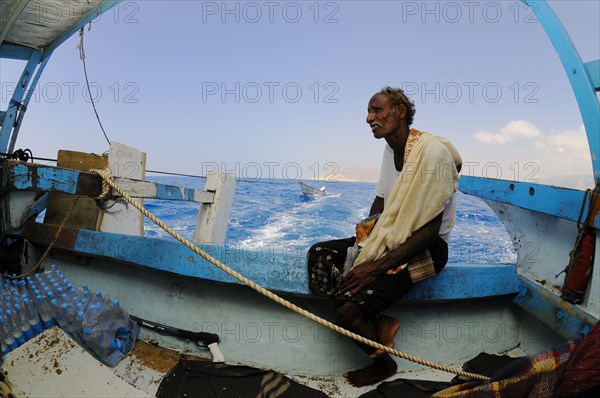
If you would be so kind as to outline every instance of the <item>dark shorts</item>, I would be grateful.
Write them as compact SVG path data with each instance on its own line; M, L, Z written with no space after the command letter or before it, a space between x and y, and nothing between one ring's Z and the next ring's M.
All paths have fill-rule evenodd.
M352 298L342 295L335 295L331 296L331 304L335 309L346 302L351 301L357 304L367 313L377 316L390 307L397 301L409 292L413 284L407 271L391 275L384 274L369 285ZM327 257L339 264L334 264L341 272L345 258L345 254L348 248L354 245L355 238L349 238L322 242L314 245L308 252L309 265L310 267L311 260L317 258L317 253L327 251L335 251L336 255ZM432 257L436 273L440 272L448 261L448 247L446 242L442 239L438 237L428 249Z
M360 306L366 313L371 314L377 317L384 311L391 307L397 301L409 292L413 285L407 270L397 274L391 275L384 274L351 298L344 295L338 295L331 298L331 304L334 309L338 307L346 302L351 301Z

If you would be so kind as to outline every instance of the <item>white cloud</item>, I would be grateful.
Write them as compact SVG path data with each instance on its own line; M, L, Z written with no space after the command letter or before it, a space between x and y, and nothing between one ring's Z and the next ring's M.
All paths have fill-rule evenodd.
M582 125L578 130L564 131L555 133L551 133L548 137L541 141L536 142L536 146L545 147L547 151L561 153L565 152L575 154L589 153L589 148L584 126Z
M512 141L516 137L537 137L541 135L541 133L539 129L531 123L526 121L519 120L517 121L512 121L500 129L500 133L494 133L484 130L480 130L474 133L474 138L483 143L488 144L504 144Z
M480 131L475 132L473 136L479 141L486 144L492 144L494 143L499 144L503 144L510 141L512 139L509 137L507 137L501 134L497 134L493 133L483 130L478 130Z
M520 120L518 121L512 121L502 128L501 131L504 134L511 137L516 137L520 136L525 137L534 137L542 135L540 131L536 126L529 122Z
M541 131L531 123L524 121L514 121L507 124L498 132L478 131L473 135L478 143L470 146L463 156L466 162L472 162L472 175L481 175L485 177L534 182L557 176L569 176L586 177L586 181L590 181L592 174L591 157L588 145L586 133L583 125L576 129L546 132ZM565 183L562 179L560 184Z

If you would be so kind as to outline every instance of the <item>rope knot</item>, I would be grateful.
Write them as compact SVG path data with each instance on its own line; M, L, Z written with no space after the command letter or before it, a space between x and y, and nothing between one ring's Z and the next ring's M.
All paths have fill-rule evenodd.
M102 177L102 190L99 196L94 199L101 201L107 200L110 197L111 187L108 181L112 181L113 180L111 172L109 168L105 168L103 169L90 169L89 172L94 173Z

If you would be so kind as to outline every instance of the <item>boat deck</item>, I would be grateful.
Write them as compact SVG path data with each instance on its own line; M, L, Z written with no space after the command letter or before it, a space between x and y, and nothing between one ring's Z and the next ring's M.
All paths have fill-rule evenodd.
M126 357L114 368L107 367L97 360L75 342L58 327L53 327L10 353L4 359L3 369L6 373L16 396L39 397L154 397L163 378L181 358L203 360L207 359L167 349L143 340L138 340L131 354ZM337 378L301 375L288 375L292 380L319 390L333 398L356 397L375 388L375 386L355 388L347 384L342 377ZM447 381L452 379L453 375L430 369L415 370L400 372L393 378L402 378ZM507 353L513 357L526 355L521 349L514 349Z
M147 346L152 346L140 340L136 345L133 353L127 357L113 369L101 363L74 341L58 327L53 327L8 354L4 359L3 369L6 373L16 396L39 397L154 397L163 375L179 360L171 353L157 357L148 355Z

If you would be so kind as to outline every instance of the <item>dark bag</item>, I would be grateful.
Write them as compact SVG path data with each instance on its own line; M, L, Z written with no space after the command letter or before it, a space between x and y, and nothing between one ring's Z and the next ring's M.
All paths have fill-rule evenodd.
M310 248L308 252L307 259L309 282L309 287L316 295L329 297L337 294L343 271L348 249L355 245L355 238L349 238L347 239L335 240L317 243Z
M181 359L179 363L164 377L156 393L157 398L254 398L258 397L279 398L327 398L327 394L298 383L277 372L249 367L202 361Z
M39 252L32 246L30 242L19 235L13 234L5 234L0 240L0 274L19 275L28 271L36 265L40 258Z

